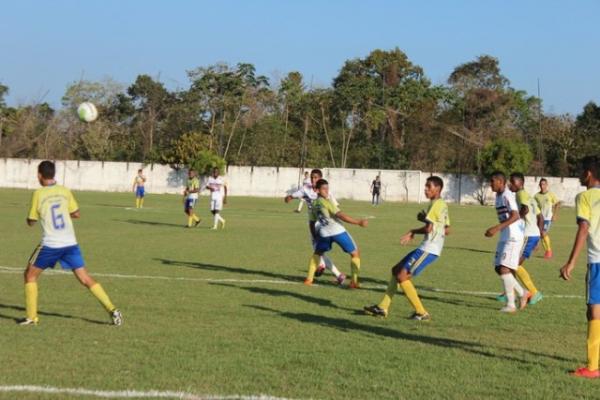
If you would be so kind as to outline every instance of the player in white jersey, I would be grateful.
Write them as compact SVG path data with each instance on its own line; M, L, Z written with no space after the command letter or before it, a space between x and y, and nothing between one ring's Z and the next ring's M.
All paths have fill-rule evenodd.
M221 217L220 213L226 203L227 205L227 195L228 191L226 182L219 174L220 172L218 168L213 168L212 173L207 182L206 187L211 193L210 198L210 208L215 220L211 229L216 230L220 222L221 224L221 228L224 229L226 223L225 219Z
M309 221L309 230L311 245L314 251L316 243L316 238L314 234L314 231L311 227L312 203L317 199L318 195L314 187L317 181L322 178L322 171L318 169L313 169L310 174L310 185L305 185L295 192L285 197L285 202L288 203L293 199L300 199L307 204L307 208ZM320 277L326 268L334 274L338 283L341 284L345 281L346 275L340 272L329 257L325 255L322 255L315 276ZM337 203L333 195L329 194L330 201Z
M312 182L309 171L305 171L302 185L301 189L310 190L312 189ZM304 198L299 198L298 207L293 212L300 213L302 209L305 202Z
M518 268L524 239L524 223L520 216L515 194L508 189L506 177L502 172L496 171L491 175L490 182L491 189L496 193L495 207L498 215L499 223L485 231L485 237L493 237L496 233L501 232L495 255L495 270L502 280L508 303L499 311L512 313L516 311L515 296L515 290L520 298L520 309L525 308L529 297L529 292L523 289L514 276L515 272Z

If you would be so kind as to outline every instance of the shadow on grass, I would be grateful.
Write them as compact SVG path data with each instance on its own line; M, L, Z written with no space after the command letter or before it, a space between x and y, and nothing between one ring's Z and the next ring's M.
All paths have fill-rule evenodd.
M517 352L527 354L532 356L545 358L563 362L565 361L574 362L575 360L553 355L545 354L527 350L488 346L479 343L440 337L429 336L404 332L380 326L376 326L358 323L350 320L306 313L298 313L282 311L262 306L252 305L245 305L245 307L252 308L256 310L267 312L286 318L295 320L300 322L313 324L346 332L360 332L370 335L376 335L390 338L422 343L439 347L459 350L479 356L530 365L537 365L549 369L556 368L541 361L538 362L521 358L506 353L508 352L514 353Z
M123 222L133 224L143 225L160 226L176 227L181 229L185 229L185 225L183 223L179 224L170 223L154 221L141 220L129 219L125 220L119 219L114 219L113 221L119 222Z
M110 325L110 323L102 321L90 319L84 317L80 317L58 313L39 311L38 312L39 315L55 317L63 318L68 319L76 319L95 324L104 325ZM21 306L2 304L0 304L0 309L8 309L20 311L25 312L25 308ZM0 314L0 318L8 319L12 319L16 322L22 318L17 318L10 316Z
M495 254L495 251L487 250L483 250L470 248L455 246L444 246L444 250L445 249L462 250L472 252L490 254Z

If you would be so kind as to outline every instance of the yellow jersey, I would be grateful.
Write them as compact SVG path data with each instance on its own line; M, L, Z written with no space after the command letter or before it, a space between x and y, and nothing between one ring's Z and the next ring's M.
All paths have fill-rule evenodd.
M540 212L537 201L533 198L523 189L520 189L516 194L517 203L519 208L519 212L522 205L527 205L528 211L523 219L525 223L525 237L538 237L541 235L537 221L537 216Z
M430 202L430 204L427 210L425 219L427 222L432 224L432 231L424 236L425 237L419 248L428 253L439 256L442 251L445 239L445 228L450 226L450 219L447 205L443 199L439 198Z
M199 190L200 188L200 182L199 178L195 177L194 178L188 179L187 183L187 187L186 185L188 191L195 190ZM188 193L187 198L190 199L198 199L198 192L193 192L195 193Z
M599 186L588 189L587 191L580 193L576 196L576 213L578 221L586 221L589 225L587 242L588 252L588 263L593 264L600 263L600 186Z
M547 191L549 192L543 193L539 192L534 195L534 197L539 207L543 217L545 221L552 220L554 210L553 209L555 204L559 203L558 199L554 193Z
M32 195L31 206L28 218L29 220L40 221L43 230L42 245L51 248L59 248L72 246L77 244L72 220L70 214L78 210L78 205L70 190L60 185L55 184L37 189Z

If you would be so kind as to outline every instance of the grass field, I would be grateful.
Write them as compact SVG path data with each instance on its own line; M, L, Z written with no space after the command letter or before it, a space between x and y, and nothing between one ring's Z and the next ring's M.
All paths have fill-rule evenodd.
M343 201L342 209L351 215L371 217L369 228L349 227L362 252L363 289L352 291L336 288L325 274L313 288L302 285L310 250L305 216L292 213L293 206L274 199L232 198L224 213L228 229L210 232L206 196L200 200L201 227L183 230L185 220L179 196L149 195L143 211L130 210L134 198L128 194L76 193L83 217L75 226L89 268L123 312L126 323L120 328L110 326L101 305L68 274L46 274L40 282L41 323L36 327L18 327L13 320L24 315L21 271L40 236L39 228L30 229L24 224L30 192L4 189L0 193L0 273L0 385L34 385L101 390L182 391L203 395L266 395L297 399L482 399L489 398L552 399L599 398L600 382L568 377L567 371L585 363L584 256L571 283L558 280L558 269L566 259L575 230L573 209L563 209L552 231L556 259L544 261L539 253L527 266L546 298L540 303L514 315L499 314L500 304L487 294L500 291L500 283L491 266L496 239L485 239L482 232L496 221L492 207L450 206L453 228L442 257L414 282L433 320L421 323L406 319L412 310L401 293L396 297L387 320L362 315L362 306L379 302L391 268L410 248L398 245L399 235L417 224L414 217L422 205L389 203L373 209L368 203ZM77 396L0 392L0 398L53 399ZM349 258L337 249L331 254L337 265L349 273Z

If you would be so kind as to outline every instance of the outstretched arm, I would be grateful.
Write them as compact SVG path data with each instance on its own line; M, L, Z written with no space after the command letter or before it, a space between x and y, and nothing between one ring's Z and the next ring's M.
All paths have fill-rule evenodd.
M415 235L420 234L425 234L423 235L430 233L433 229L433 224L429 222L422 227L413 229L410 230L401 237L400 242L403 246L404 245L408 243L413 239Z
M339 212L335 214L337 218L347 223L362 226L360 227L365 227L369 224L367 219L357 219L353 218L346 214L340 211Z

